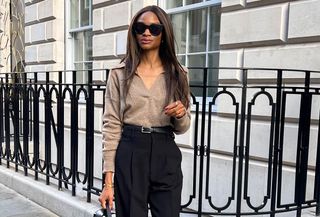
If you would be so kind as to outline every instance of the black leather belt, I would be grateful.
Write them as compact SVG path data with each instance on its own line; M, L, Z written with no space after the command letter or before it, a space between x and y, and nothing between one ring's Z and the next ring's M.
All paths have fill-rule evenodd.
M142 133L162 133L173 134L172 127L168 126L160 127L147 127L132 125L128 124L124 124L124 125L123 129L126 130L126 129L138 131Z

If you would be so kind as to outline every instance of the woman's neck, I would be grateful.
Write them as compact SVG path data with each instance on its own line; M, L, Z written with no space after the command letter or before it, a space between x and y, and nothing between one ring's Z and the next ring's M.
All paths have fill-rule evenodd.
M156 68L162 66L162 63L159 54L158 50L154 51L150 50L151 51L145 51L141 57L140 64L141 65L143 65L145 67L152 68Z

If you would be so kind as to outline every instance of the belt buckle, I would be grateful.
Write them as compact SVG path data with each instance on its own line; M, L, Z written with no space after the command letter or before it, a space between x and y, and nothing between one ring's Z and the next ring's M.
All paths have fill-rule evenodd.
M142 125L141 129L141 133L151 133L152 132L152 128L143 127Z

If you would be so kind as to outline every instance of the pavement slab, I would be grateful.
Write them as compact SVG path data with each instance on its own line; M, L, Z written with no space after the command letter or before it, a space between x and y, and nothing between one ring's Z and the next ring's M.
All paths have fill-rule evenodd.
M46 209L33 202L27 198L8 188L4 185L0 184L0 216L3 217L57 217L59 216Z

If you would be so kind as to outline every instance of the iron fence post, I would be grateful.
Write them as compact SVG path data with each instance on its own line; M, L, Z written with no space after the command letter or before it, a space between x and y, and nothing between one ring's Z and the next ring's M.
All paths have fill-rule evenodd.
M33 102L33 128L34 136L33 140L34 148L34 157L35 167L34 165L35 173L35 180L38 180L38 169L40 161L39 158L39 103L38 84L37 86L38 80L38 73L36 72L34 72L34 83Z
M77 167L77 159L78 151L77 146L78 148L78 114L77 93L77 85L76 78L77 80L76 71L72 71L72 87L71 108L71 163L72 183L72 196L76 196L76 187Z
M87 186L87 202L91 202L91 192L93 185L93 175L94 147L94 97L94 93L92 87L93 83L92 74L92 70L88 70L88 96L86 106L87 107L86 112L87 112L86 117L86 148L87 152L86 157L86 166L87 166L86 170L88 179Z
M14 155L15 169L16 173L18 171L19 161L19 157L21 153L19 154L20 140L19 135L20 137L19 128L19 86L18 82L17 73L14 73L13 78L14 79L13 90L12 102L13 108L13 119L14 137Z
M5 83L6 81L5 88L5 92L4 94L5 100L4 104L5 108L5 140L6 146L5 150L6 154L6 165L8 169L10 166L10 155L11 151L10 146L10 112L9 114L10 98L9 81L9 77L8 73L6 74L5 75Z
M45 73L46 77L46 81L45 100L45 144L45 157L46 177L46 184L49 185L50 185L50 172L51 154L51 120L50 116L51 112L51 104L50 91L50 87L49 82L50 84L50 79L49 72L47 72Z
M305 202L306 190L306 186L308 166L308 160L310 128L311 110L312 100L312 96L309 92L310 80L310 72L306 72L305 83L305 91L301 95L301 99L299 119L298 138L297 146L296 167L296 174L295 197L295 201L298 206L297 213L297 217L301 217L301 205Z
M238 157L239 161L238 170L237 196L236 209L236 215L237 217L241 217L241 209L242 193L243 165L244 153L245 133L246 113L246 105L247 99L246 101L247 93L247 69L243 69L242 80L242 85L241 106L241 110L240 115L241 113L240 128L239 138Z
M320 216L320 113L319 111L318 126L318 133L317 150L316 162L315 175L315 180L314 197L315 199L317 204L316 205L316 216Z
M316 164L315 175L315 182L314 197L316 201L316 216L320 216L320 114L319 112L319 116L318 121L319 119L318 126L318 133L317 150Z
M59 179L58 183L58 187L61 191L62 187L63 170L64 160L64 141L63 137L64 133L64 120L63 122L64 114L63 101L62 78L62 71L58 71L58 78L59 84L58 82L57 111L58 111L57 116L57 128L58 138L57 144L58 160L57 164L59 173L58 176Z
M270 217L275 217L276 198L277 190L277 185L278 165L278 159L280 147L279 148L280 134L280 128L281 110L282 90L282 70L277 70L277 74L276 99L276 104L275 125L275 129L273 153L273 168L271 196L271 204L270 208L271 212Z
M28 166L29 142L29 95L27 85L27 74L22 74L23 78L23 83L22 81L23 89L23 159L24 171L24 175L26 176L28 175L28 171L27 166Z
M202 202L203 196L203 182L204 168L204 164L205 144L205 135L206 107L207 87L207 73L208 69L206 68L204 68L203 80L202 93L202 102L201 121L201 140L199 154L200 152L200 158L199 167L200 165L199 172L199 189L198 208L198 217L201 217L202 211L202 206L203 200Z

